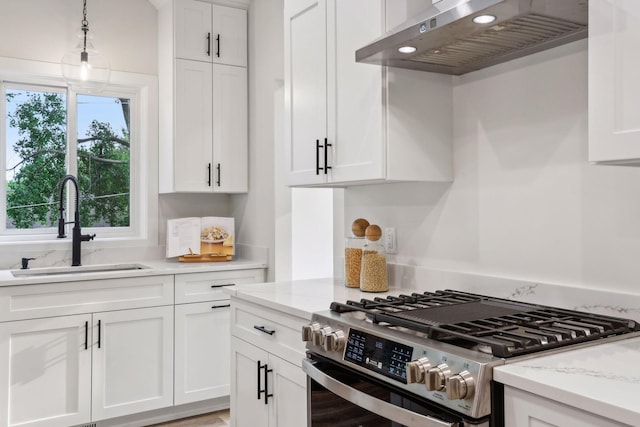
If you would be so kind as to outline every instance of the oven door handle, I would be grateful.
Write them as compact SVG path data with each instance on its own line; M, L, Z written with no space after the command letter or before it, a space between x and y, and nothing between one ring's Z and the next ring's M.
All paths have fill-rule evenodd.
M409 427L454 427L458 426L458 422L452 423L447 422L407 410L371 396L345 384L337 380L323 372L315 366L316 363L308 359L302 360L302 367L306 374L315 381L333 393L359 407L385 418Z

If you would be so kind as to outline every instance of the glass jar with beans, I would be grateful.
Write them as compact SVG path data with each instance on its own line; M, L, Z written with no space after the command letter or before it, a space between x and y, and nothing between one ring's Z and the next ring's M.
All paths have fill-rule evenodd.
M360 290L367 292L383 292L388 291L388 281L386 257L383 246L380 241L382 234L381 228L376 225L369 225L365 231L365 243L362 250L362 259L360 277Z
M358 288L360 285L360 280L362 257L362 250L365 243L365 231L369 224L368 220L361 218L357 218L352 224L352 236L346 238L345 247L345 269L344 274L346 287Z

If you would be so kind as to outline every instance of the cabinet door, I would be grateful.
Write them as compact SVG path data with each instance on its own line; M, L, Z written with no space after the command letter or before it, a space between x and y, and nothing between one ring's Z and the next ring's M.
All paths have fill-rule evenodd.
M175 54L177 58L188 59L208 62L212 62L212 49L213 45L212 34L212 5L203 1L185 0L175 0L174 7Z
M302 426L307 424L307 400L306 375L299 366L296 366L276 356L270 355L268 368L272 370L270 380L273 379L273 388L271 388L271 380L269 383L273 395L273 404L270 408L270 426L285 427L295 427Z
M328 175L325 170L319 171L317 166L324 167L324 149L316 146L324 146L324 140L327 136L327 79L326 0L287 0L285 4L284 19L285 23L284 34L285 84L284 88L285 98L285 151L288 185L301 185L325 182Z
M247 69L243 67L213 64L213 156L215 168L213 172L212 185L215 192L246 192L248 188L248 120Z
M636 51L640 41L640 2L632 0L590 0L589 5L589 52L588 59L589 81L588 85L589 101L589 161L629 162L640 163L640 146L638 142L640 135L640 115L638 111L640 107L640 56L630 53Z
M174 175L174 185L175 191L196 192L213 192L212 137L212 64L195 61L181 60L176 60L175 105Z
M175 310L175 396L174 400L176 405L229 395L230 344L230 312L228 299L210 302L176 305Z
M214 63L239 66L243 67L247 67L247 16L245 10L225 6L213 5L212 57Z
M382 72L386 68L355 62L354 52L380 36L383 28L383 5L381 0L328 1L329 11L327 53L329 79L328 94L328 135L333 144L329 161L331 168L331 182L361 181L385 178L385 142L383 132L383 97Z
M504 399L505 425L512 427L529 427L533 426L550 427L578 426L583 427L623 427L624 425L601 416L536 395L514 388L506 386Z
M269 425L269 413L268 406L264 402L264 394L259 391L264 388L264 368L259 370L259 366L268 365L269 353L240 339L231 337L231 392L230 403L231 423L232 427L265 427Z
M0 371L0 425L7 426L52 427L61 427L89 422L91 414L91 360L90 333L91 315L68 316L0 323L0 358L3 367Z
M158 307L98 313L93 315L93 358L92 417L93 421L166 407L173 405L173 306Z

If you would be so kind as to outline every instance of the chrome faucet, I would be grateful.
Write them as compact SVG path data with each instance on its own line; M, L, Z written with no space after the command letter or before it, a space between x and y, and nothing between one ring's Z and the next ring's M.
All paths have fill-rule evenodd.
M66 175L61 182L60 187L60 203L59 208L60 214L58 222L58 238L65 238L65 225L72 222L74 225L72 233L72 266L81 266L81 241L89 241L94 239L96 235L87 234L81 235L80 218L79 193L79 188L77 178L72 175ZM64 213L64 192L66 181L70 181L74 184L75 190L75 204L74 221L69 222L65 222Z

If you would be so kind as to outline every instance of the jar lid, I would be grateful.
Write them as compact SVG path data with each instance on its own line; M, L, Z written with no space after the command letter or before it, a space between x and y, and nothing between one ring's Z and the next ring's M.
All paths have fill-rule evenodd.
M379 226L374 224L375 225L370 225L366 228L365 233L366 238L371 241L375 241L379 240L382 235L382 231L380 227Z
M362 218L357 218L359 219L354 220L352 224L352 232L354 236L359 237L364 237L365 235L365 231L369 225L369 223L366 219Z

